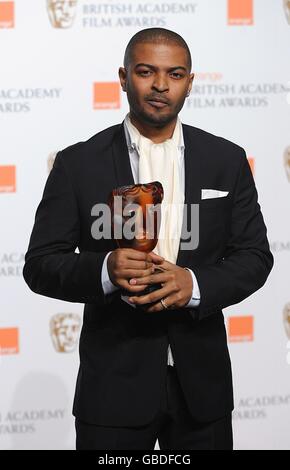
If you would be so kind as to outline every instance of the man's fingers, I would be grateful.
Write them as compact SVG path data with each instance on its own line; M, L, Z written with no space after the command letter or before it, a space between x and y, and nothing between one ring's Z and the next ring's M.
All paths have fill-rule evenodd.
M129 302L130 301L136 305L141 305L149 303L157 302L158 301L162 298L172 293L172 288L171 290L170 286L167 285L157 290L146 295L140 296L132 296L129 298Z
M123 250L126 255L127 260L128 259L142 261L152 262L152 258L151 257L148 253L144 252L143 252L129 248L124 248Z
M130 260L126 260L126 263L124 260L124 269L129 269L144 270L149 269L153 267L153 263L152 262L144 261Z
M173 278L172 274L165 272L161 272L163 273L153 273L155 274L150 273L146 276L132 277L129 284L133 285L148 284L152 284L163 283L172 280Z
M126 279L121 279L118 284L120 288L129 292L133 295L138 293L144 291L147 286L145 285L131 286Z
M118 276L119 278L130 279L134 278L135 279L139 279L140 277L145 278L146 278L152 274L152 268L148 268L150 269L141 270L143 269L138 270L134 269L123 269ZM144 284L144 282L139 283L142 284Z
M146 285L132 286L128 284L121 286L133 295L136 293L142 292L148 286Z
M150 252L149 255L155 264L160 264L165 261L164 257L162 257L153 252Z
M169 309L171 309L178 308L178 304L179 302L177 297L176 294L172 294L172 295L167 296L164 300ZM160 301L157 302L151 305L146 308L146 311L150 313L152 312L156 312L164 310L164 306L162 305Z

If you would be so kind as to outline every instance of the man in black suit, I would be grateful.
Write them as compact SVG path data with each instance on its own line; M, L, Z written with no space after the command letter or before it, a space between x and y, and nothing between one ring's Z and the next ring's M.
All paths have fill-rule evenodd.
M222 309L245 299L265 283L273 264L255 185L244 150L235 144L194 127L181 124L178 115L192 87L191 58L187 44L178 34L161 28L151 28L139 32L130 40L125 53L124 66L119 69L121 87L127 94L130 110L123 123L104 130L86 141L75 144L59 152L47 181L37 212L24 267L24 278L33 292L67 301L85 303L84 319L80 341L80 364L73 410L76 419L77 449L153 449L157 438L161 449L232 449L231 413L233 408L232 376ZM193 250L170 244L163 253L170 253L170 260L151 252L147 254L133 249L117 248L115 240L93 237L94 205L107 202L112 188L146 181L138 181L144 174L144 164L154 177L157 166L166 176L162 182L173 201L183 199L187 208L194 204L199 206L199 241ZM162 287L146 295L138 295L147 285L161 283ZM131 296L125 303L120 288L130 291ZM172 219L168 226L167 243L172 226ZM147 164L151 157L151 171Z

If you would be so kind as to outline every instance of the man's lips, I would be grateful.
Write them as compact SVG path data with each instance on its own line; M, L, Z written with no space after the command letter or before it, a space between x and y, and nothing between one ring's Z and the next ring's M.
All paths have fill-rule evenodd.
M148 103L152 106L156 107L157 108L163 108L167 106L168 106L169 103L166 100L157 98L150 98L152 99L147 99Z

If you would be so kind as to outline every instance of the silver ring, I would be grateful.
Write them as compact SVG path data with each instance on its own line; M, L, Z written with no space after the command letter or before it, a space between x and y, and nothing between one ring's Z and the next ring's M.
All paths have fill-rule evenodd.
M164 309L168 309L169 308L166 304L164 300L165 299L160 299L160 301Z

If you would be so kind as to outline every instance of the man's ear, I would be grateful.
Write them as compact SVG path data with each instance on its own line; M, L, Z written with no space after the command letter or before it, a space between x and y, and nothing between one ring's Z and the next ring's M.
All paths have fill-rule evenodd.
M124 67L120 67L119 70L119 77L121 86L123 91L126 91L126 82L127 72L125 68Z
M190 80L188 88L188 96L189 96L192 86L192 85L194 78L195 74L193 73L191 73L190 76Z

